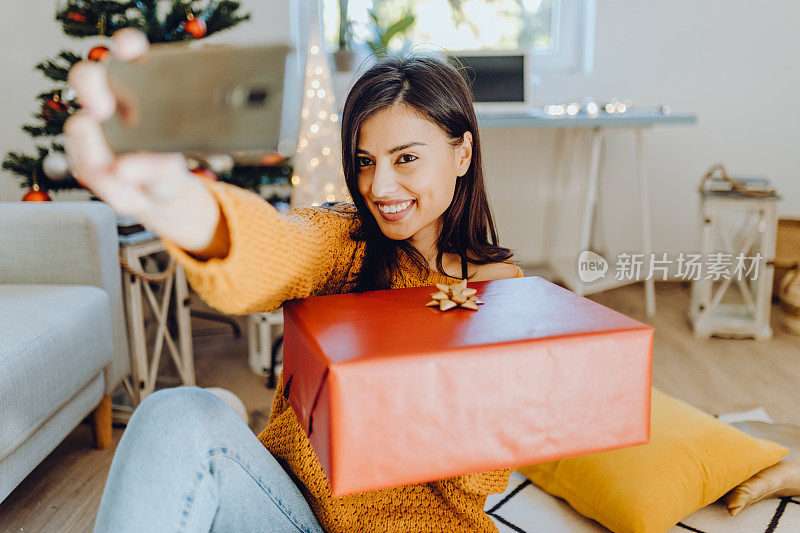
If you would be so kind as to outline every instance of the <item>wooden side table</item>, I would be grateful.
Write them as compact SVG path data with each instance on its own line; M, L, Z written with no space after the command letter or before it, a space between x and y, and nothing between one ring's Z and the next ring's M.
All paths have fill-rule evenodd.
M122 278L132 363L132 382L127 385L129 394L136 405L155 390L158 368L165 343L183 385L195 385L192 338L187 281L182 267L172 257L167 268L159 274L145 273L142 268L142 260L156 253L166 251L159 238L153 233L153 238L132 242L124 237L120 237L120 261L123 269ZM157 321L153 350L149 353L145 322L145 299ZM173 338L167 325L173 291L176 305L177 339ZM160 294L156 295L151 287L150 283L162 283Z

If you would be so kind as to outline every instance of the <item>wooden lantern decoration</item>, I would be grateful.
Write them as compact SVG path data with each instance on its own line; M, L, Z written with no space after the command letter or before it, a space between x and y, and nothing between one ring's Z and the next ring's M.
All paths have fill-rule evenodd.
M763 177L732 179L721 165L715 165L706 173L699 187L702 224L702 237L701 250L704 266L702 274L693 279L688 319L696 337L707 338L713 335L721 337L767 339L771 338L770 317L777 219L777 202L780 198ZM734 285L739 291L731 290Z

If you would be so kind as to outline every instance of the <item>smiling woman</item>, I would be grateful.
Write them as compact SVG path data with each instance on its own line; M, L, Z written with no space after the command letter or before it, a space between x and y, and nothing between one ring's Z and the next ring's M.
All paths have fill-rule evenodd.
M354 290L361 291L389 288L403 256L422 271L432 270L444 273L456 271L462 260L480 266L505 262L511 258L511 251L498 245L496 232L484 185L479 133L470 91L460 72L448 63L426 55L397 56L384 60L361 76L349 94L344 107L342 125L342 147L345 181L362 222L352 233L353 240L366 242L365 258Z

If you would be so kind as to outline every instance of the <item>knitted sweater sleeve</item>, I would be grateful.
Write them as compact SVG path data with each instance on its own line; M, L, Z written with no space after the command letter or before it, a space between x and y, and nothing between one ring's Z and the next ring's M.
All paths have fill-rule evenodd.
M184 270L191 286L206 303L224 313L238 315L276 310L287 300L337 292L336 287L345 280L352 267L356 244L350 237L350 231L356 220L352 214L319 207L297 207L283 215L259 195L223 182L203 180L218 202L227 227L230 241L227 256L220 258L198 259L167 238L160 238L168 253L177 260Z

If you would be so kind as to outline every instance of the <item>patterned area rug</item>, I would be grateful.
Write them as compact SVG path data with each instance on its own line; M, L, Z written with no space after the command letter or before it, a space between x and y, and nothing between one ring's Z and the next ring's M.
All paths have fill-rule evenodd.
M489 496L485 510L492 518L501 533L608 533L608 529L576 512L563 500L551 496L538 488L523 476L515 471L504 494ZM670 529L668 533L800 533L800 497L789 498L773 498L757 503L736 516L730 516L722 503L715 503L697 511Z

